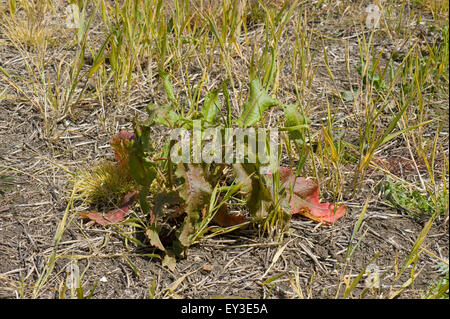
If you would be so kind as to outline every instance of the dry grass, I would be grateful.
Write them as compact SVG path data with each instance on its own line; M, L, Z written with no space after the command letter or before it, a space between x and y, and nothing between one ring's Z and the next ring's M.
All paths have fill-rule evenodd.
M185 1L165 2L158 13L158 1L122 1L116 8L113 1L92 1L80 9L81 23L79 29L66 25L66 3L62 1L0 1L0 129L3 134L0 146L0 260L0 296L10 298L80 297L80 292L67 287L67 265L77 264L83 294L99 298L125 297L182 298L238 297L269 298L421 298L430 285L443 278L436 265L443 263L448 266L448 225L443 224L448 210L448 1L376 1L383 9L377 29L366 28L368 1L296 1L288 19L282 20L291 7L283 9L282 1L223 1L216 7L200 0L187 7ZM298 103L300 111L311 120L305 145L288 148L283 161L297 165L302 175L320 180L322 198L348 205L347 217L330 227L319 226L310 221L294 219L288 232L278 241L248 231L205 239L192 248L188 257L178 262L175 272L166 269L145 240L142 228L146 222L137 206L126 222L105 229L81 221L76 212L87 209L86 202L75 200L70 181L81 170L86 171L101 160L113 158L108 140L121 129L131 129L132 118L144 118L147 103L163 104L167 102L158 73L159 69L169 70L177 98L186 111L197 110L207 92L228 79L233 120L238 117L248 93L248 79L251 72L263 75L271 93L284 103ZM396 207L377 185L386 182L388 177L404 186L406 197L415 190L428 200L434 211L415 218L408 216L408 207ZM156 144L162 148L167 131L157 127L151 132ZM12 185L2 192L2 175L15 175ZM279 115L274 109L265 121L270 125L276 126ZM377 276L382 279L379 289L368 283ZM146 7L148 15L139 15Z

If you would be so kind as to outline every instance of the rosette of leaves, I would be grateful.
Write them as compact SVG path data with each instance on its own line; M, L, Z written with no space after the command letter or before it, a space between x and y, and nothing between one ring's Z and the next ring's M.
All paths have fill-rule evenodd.
M245 221L244 217L229 215L226 211L226 205L222 205L220 209L215 210L210 207L212 195L218 184L224 185L226 179L225 172L226 165L205 163L195 164L171 163L169 154L172 144L168 141L165 148L163 158L167 158L166 169L168 176L167 180L173 182L172 188L176 188L182 203L185 216L183 222L176 232L176 239L174 243L174 250L177 255L185 255L186 250L198 237L199 232L204 228L208 213L214 210L215 216L210 219L223 226L232 226ZM261 165L257 159L257 163L236 163L229 165L236 186L235 192L239 191L245 202L250 215L254 220L263 221L275 209L283 211L284 219L289 220L286 207L290 206L285 203L281 206L277 202L279 197L271 181L272 177L264 176L260 174ZM150 105L146 108L149 116L143 127L149 127L156 124L163 125L169 128L193 128L193 120L201 120L201 131L210 128L218 127L220 123L219 115L222 108L219 102L219 89L213 90L206 95L200 112L191 112L186 115L179 113L180 107L175 97L169 75L161 71L160 73L169 103L162 106ZM258 79L251 79L250 84L249 98L244 104L243 112L235 122L239 127L244 128L263 124L264 113L271 107L277 106L282 108L286 116L285 128L293 139L302 140L306 121L300 114L295 106L282 106L280 102L271 97ZM228 110L226 125L230 125L230 112L226 82L221 87ZM150 238L157 238L158 227L154 226L150 232ZM158 240L154 240L158 248L165 249L158 244ZM245 150L249 152L249 146L245 145Z
M207 129L221 127L220 112L222 108L218 98L220 89L213 90L206 95L199 111L194 107L185 114L176 99L168 73L160 72L169 103L161 106L155 105L147 105L148 118L142 122L135 121L134 132L129 136L123 136L113 144L120 165L127 165L131 176L140 187L139 198L141 209L149 218L146 234L152 245L165 253L163 264L171 269L175 266L175 257L185 257L189 247L200 240L208 231L213 231L217 234L235 230L251 222L263 226L263 231L269 225L286 227L292 214L300 214L321 222L330 223L345 214L345 207L341 206L336 211L332 204L319 202L318 183L296 176L291 169L276 166L273 172L262 174L268 164L262 164L257 154L250 154L254 149L248 145L248 141L244 140L244 148L246 156L255 155L256 163L244 160L243 164L234 160L232 164L216 163L173 163L170 156L174 141L168 140L161 151L156 150L150 142L150 131L156 125L162 125L168 128L193 128L195 123L200 123L201 134ZM269 95L258 79L251 79L248 99L244 104L242 113L234 123L243 128L257 126L264 127L264 113L272 107L280 107L285 115L283 131L288 132L288 138L296 143L305 143L305 132L308 122L295 105L283 105ZM228 213L228 205L232 197L238 197L244 202L250 218ZM227 112L225 122L225 127L232 127L231 110L226 83L221 86Z

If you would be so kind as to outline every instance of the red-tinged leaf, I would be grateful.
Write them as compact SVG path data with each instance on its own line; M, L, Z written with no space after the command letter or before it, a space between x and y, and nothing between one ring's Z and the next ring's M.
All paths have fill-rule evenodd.
M222 227L229 227L241 224L246 222L246 218L243 216L229 214L228 211L226 204L223 204L216 213L213 219L213 221L217 224Z
M115 157L119 165L126 165L135 137L134 133L124 130L122 130L111 139L110 144L114 150Z
M299 214L316 221L330 224L336 221L345 215L346 211L346 207L343 205L339 207L335 210L334 204L328 203L320 203L319 196L319 185L312 180L308 180L302 177L296 177L292 196L292 198L288 192L287 197L293 214Z
M183 178L185 182L179 192L179 195L185 200L186 204L186 211L188 215L195 210L201 210L209 201L212 192L212 188L208 181L205 178L203 169L200 165L190 164L187 165L188 169L185 168L184 164L181 163L177 165L176 176Z
M120 222L124 220L124 216L128 209L126 211L120 208L111 211L107 213L103 213L94 211L92 211L88 213L80 213L80 214L83 218L92 220L99 224L103 226L105 226L112 223L116 223Z
M126 131L127 130L122 130L114 136L111 142L119 140L130 141L134 140L134 132Z
M96 212L97 211L92 211L88 213L79 213L83 218L92 220L101 225L105 226L112 223L116 223L120 222L124 220L125 215L134 204L138 195L138 191L134 191L127 193L124 197L121 207L117 209L112 210L106 213Z
M185 202L186 216L179 235L178 238L181 244L185 247L189 247L191 243L191 238L195 231L197 226L201 221L201 217L200 213L204 206L208 204L212 193L212 188L208 181L205 178L203 168L199 165L191 164L187 164L187 170L182 162L177 167L176 176L184 179L184 183L179 192L180 196Z
M319 196L319 186L317 182L300 177L296 177L294 173L291 169L284 167L280 167L279 170L280 181L282 185L286 190L286 199L290 205L292 214L300 214L315 221L329 224L336 221L345 215L346 211L346 207L343 205L335 208L334 204L328 203L320 203Z
M122 202L121 207L126 207L130 208L135 202L139 193L139 191L135 190L124 195L123 201Z

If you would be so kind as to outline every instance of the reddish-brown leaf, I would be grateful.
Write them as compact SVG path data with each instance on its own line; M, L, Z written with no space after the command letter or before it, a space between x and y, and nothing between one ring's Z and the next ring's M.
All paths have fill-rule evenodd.
M139 192L137 191L132 191L125 195L120 208L112 210L106 213L92 211L88 213L79 213L84 218L92 220L101 225L105 226L112 223L116 223L120 222L124 220L125 215L134 204L136 200L137 196Z
M109 144L113 147L115 157L119 165L126 165L131 149L132 144L135 138L134 133L125 130L121 130L118 134L114 135Z
M244 216L234 215L228 213L228 210L226 204L223 204L216 213L213 219L213 221L217 224L222 227L229 227L241 224L247 221Z
M335 205L331 203L320 203L319 196L319 185L313 181L298 176L295 181L294 192L293 190L292 198L289 193L287 196L293 214L300 214L311 219L316 221L330 224L336 221L345 215L346 211L346 208L343 204L335 209Z
M336 208L333 203L320 203L319 196L319 185L314 181L300 177L296 177L291 169L284 167L279 168L280 181L285 188L287 193L286 198L290 205L292 214L300 214L315 221L329 224L334 222L345 215L346 211L346 207L342 205Z
M178 238L181 244L185 247L190 247L192 236L201 220L200 212L209 202L211 196L212 188L210 184L206 179L202 166L197 164L187 164L187 170L183 163L179 163L175 172L176 176L184 179L184 183L179 192L180 196L185 202L185 208L186 216L179 235Z

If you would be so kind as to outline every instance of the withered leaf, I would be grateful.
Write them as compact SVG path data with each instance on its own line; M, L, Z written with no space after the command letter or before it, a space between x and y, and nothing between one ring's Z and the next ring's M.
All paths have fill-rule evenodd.
M147 236L150 240L151 245L163 251L165 251L166 250L161 241L159 237L159 231L157 228L156 224L152 224L151 226L146 229L146 234Z
M173 256L166 253L162 261L162 265L163 267L167 267L170 271L174 271L176 267L176 258Z
M229 227L241 224L246 222L246 218L243 216L237 215L233 215L228 212L228 208L226 204L223 204L218 210L215 215L213 219L213 221L217 224L222 227Z
M96 212L97 211L92 211L88 213L79 213L84 218L92 220L99 224L103 226L113 223L117 223L123 221L125 215L134 204L136 200L137 196L139 192L137 191L132 191L125 195L120 208L112 210L106 213Z
M208 204L212 193L212 188L205 178L203 169L201 165L187 164L188 169L186 170L184 163L177 164L176 176L184 179L184 183L180 191L180 196L185 200L186 216L178 238L181 244L186 247L189 247L191 243L191 237L194 233L198 224L201 222L201 215L200 213L204 206Z
M186 211L188 214L193 211L201 208L207 203L208 203L212 192L212 188L205 178L203 168L199 165L191 164L187 164L189 170L186 170L184 165L185 164L181 163L177 165L176 176L183 178L185 182L182 187L180 191L180 196L185 200L186 204Z
M319 196L319 184L312 180L306 179L302 177L296 177L293 171L285 167L279 167L280 181L286 190L286 200L288 201L292 214L299 214L318 222L330 224L336 221L345 215L346 211L346 206L342 205L335 208L334 204L330 203L320 203Z
M123 130L118 133L111 138L110 144L113 148L115 157L119 165L127 165L129 157L134 141L135 137L133 132L129 132L125 130Z

